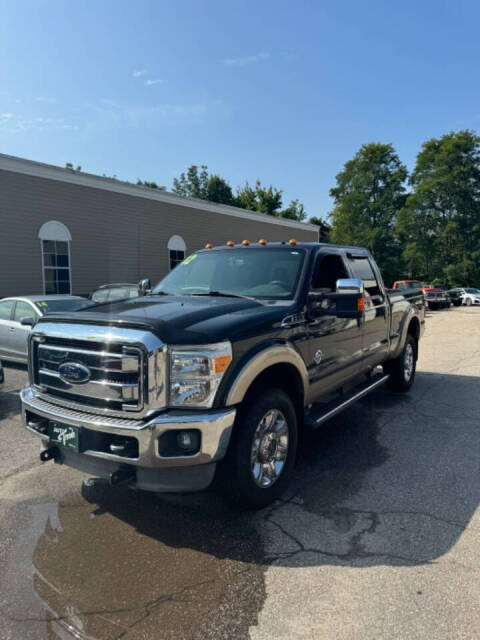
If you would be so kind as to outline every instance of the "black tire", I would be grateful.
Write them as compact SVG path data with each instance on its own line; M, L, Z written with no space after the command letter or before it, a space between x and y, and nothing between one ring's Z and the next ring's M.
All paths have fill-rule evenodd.
M407 338L401 354L396 358L387 362L383 365L384 372L390 375L387 385L391 390L398 392L407 392L411 387L415 378L417 354L417 343L411 334L407 334ZM409 375L407 375L407 357L409 360ZM413 361L410 363L410 357L413 357Z
M239 410L228 452L217 468L217 486L228 498L242 508L259 509L265 507L280 497L290 482L294 469L298 438L297 416L291 399L282 389L258 387L247 396ZM285 419L288 438L286 457L277 479L269 486L259 486L254 477L252 458L252 448L254 444L254 437L264 418L274 410ZM263 467L263 463L258 463L257 466Z

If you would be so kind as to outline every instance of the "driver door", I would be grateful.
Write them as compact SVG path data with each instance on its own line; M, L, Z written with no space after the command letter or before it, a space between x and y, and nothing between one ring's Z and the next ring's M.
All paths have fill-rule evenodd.
M309 319L308 324L309 350L309 360L308 367L312 388L313 398L317 398L339 388L359 373L362 355L363 324L358 319L341 318L321 312L321 302L317 317ZM316 293L332 293L336 291L336 284L337 280L350 277L341 251L334 253L320 253L317 258L312 278L310 290Z

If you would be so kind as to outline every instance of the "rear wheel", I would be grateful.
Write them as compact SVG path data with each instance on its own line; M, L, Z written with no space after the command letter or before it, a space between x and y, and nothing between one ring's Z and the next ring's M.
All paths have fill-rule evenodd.
M220 486L227 495L242 507L258 509L266 506L278 498L287 488L293 472L296 454L298 434L296 413L292 401L282 389L267 389L258 387L244 403L239 412L227 456L218 466Z
M398 357L393 360L386 362L383 366L385 373L390 375L387 385L391 390L399 392L407 392L413 384L416 370L416 342L411 334L407 334L406 342L403 351Z

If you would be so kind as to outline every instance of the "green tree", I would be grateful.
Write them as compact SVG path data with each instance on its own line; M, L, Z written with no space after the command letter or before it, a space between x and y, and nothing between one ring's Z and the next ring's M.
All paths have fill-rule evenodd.
M412 191L399 215L398 228L405 242L404 256L409 272L428 280L436 278L449 284L480 285L480 139L474 131L464 130L447 134L438 139L433 138L424 143L417 157L415 168L410 179Z
M174 178L173 183L173 192L180 196L197 198L202 199L207 199L207 185L209 177L207 166L201 164L200 168L196 165L191 165L187 170L186 175L183 171L178 178Z
M325 221L319 217L312 217L307 221L312 224L319 226L319 242L323 242L327 243L330 242L331 226Z
M164 191L166 190L166 186L160 186L155 182L151 181L151 182L147 181L143 181L139 179L137 179L137 183L136 184L140 186L143 186Z
M279 213L280 217L286 218L298 221L303 221L306 217L304 206L298 199L290 201L290 205Z
M391 144L371 143L362 146L353 158L345 164L344 168L336 177L336 186L329 191L334 200L334 208L330 215L332 223L331 238L333 242L364 246L372 252L380 267L387 285L396 278L401 270L401 248L400 239L396 231L397 213L405 201L405 189L404 184L407 177L407 169L399 158Z
M267 187L262 186L261 182L257 179L254 189L246 182L244 187L237 190L237 196L236 200L237 206L247 209L271 215L279 215L282 204L282 191L271 186Z
M224 179L217 175L210 175L207 182L206 189L206 199L213 202L229 205L234 205L234 200L233 193L230 185Z

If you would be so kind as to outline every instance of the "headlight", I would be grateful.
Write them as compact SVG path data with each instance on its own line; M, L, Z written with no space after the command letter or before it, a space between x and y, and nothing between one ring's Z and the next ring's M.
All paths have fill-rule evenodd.
M231 342L224 342L210 345L186 347L171 347L169 351L170 374L169 405L174 406L205 407L211 407L217 390L224 374L232 359Z

